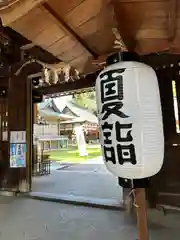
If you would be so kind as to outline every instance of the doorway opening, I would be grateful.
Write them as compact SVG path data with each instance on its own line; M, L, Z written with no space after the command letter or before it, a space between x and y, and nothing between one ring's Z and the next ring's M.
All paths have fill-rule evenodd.
M35 110L34 123L34 131L33 135L34 141L34 159L33 169L34 175L32 179L32 190L33 194L43 194L57 196L61 198L70 198L88 201L99 201L119 204L122 200L122 190L118 184L118 179L112 175L107 171L103 161L99 139L99 128L97 116L96 101L96 97L94 89L89 89L91 90L81 93L74 93L70 95L53 98L44 98L44 101L34 106Z

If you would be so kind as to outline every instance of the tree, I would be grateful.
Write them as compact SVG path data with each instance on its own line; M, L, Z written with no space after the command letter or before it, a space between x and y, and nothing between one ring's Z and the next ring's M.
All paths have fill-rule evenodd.
M95 114L96 114L97 110L96 101L96 96L95 91L91 91L93 92L89 92L74 94L73 99L76 104L82 107L87 109Z

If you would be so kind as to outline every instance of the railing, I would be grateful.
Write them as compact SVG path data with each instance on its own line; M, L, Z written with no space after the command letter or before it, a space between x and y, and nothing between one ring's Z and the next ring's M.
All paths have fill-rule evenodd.
M41 162L35 163L33 171L33 176L42 176L51 174L51 161L49 160L44 160Z
M51 162L49 158L49 155L44 154L42 150L41 155L38 156L37 152L37 148L34 147L34 156L35 160L34 158L33 172L33 176L42 176L51 174Z
M34 134L35 136L54 135L54 136L58 135L58 125L54 124L54 125L49 124L51 125L42 125L34 124Z

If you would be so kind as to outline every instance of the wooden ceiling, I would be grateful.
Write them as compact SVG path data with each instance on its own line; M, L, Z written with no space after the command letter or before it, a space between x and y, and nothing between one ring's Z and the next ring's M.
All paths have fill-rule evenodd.
M19 0L1 0L0 3L0 8L3 9L7 8L7 7L11 6L17 2Z
M51 0L47 1L39 0L21 0L0 11L1 18L4 25L10 27L37 45L51 53L56 57L63 61L72 65L80 71L85 73L95 71L98 65L92 64L93 61L99 59L100 62L108 54L114 51L114 42L116 39L112 31L113 28L117 28L124 43L128 50L135 51L142 55L157 52L163 52L180 53L180 1L176 0L60 0Z
M176 53L179 53L180 47L178 43L178 40L180 36L179 28L180 22L180 16L179 12L180 8L180 2L177 0L155 0L151 1L147 0L115 0L115 11L118 23L120 33L127 45L127 47L133 50L134 49L141 54L146 54L154 52L168 51Z

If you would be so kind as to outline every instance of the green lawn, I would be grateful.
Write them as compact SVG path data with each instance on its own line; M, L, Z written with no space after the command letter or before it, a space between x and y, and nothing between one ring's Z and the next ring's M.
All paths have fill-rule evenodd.
M96 145L94 146L89 145L87 148L88 156L84 157L80 157L79 155L78 148L75 146L71 147L67 149L60 149L56 151L52 151L44 154L48 154L50 155L50 159L52 160L71 163L79 163L85 161L89 159L95 158L99 156L101 156L101 151L100 147Z

